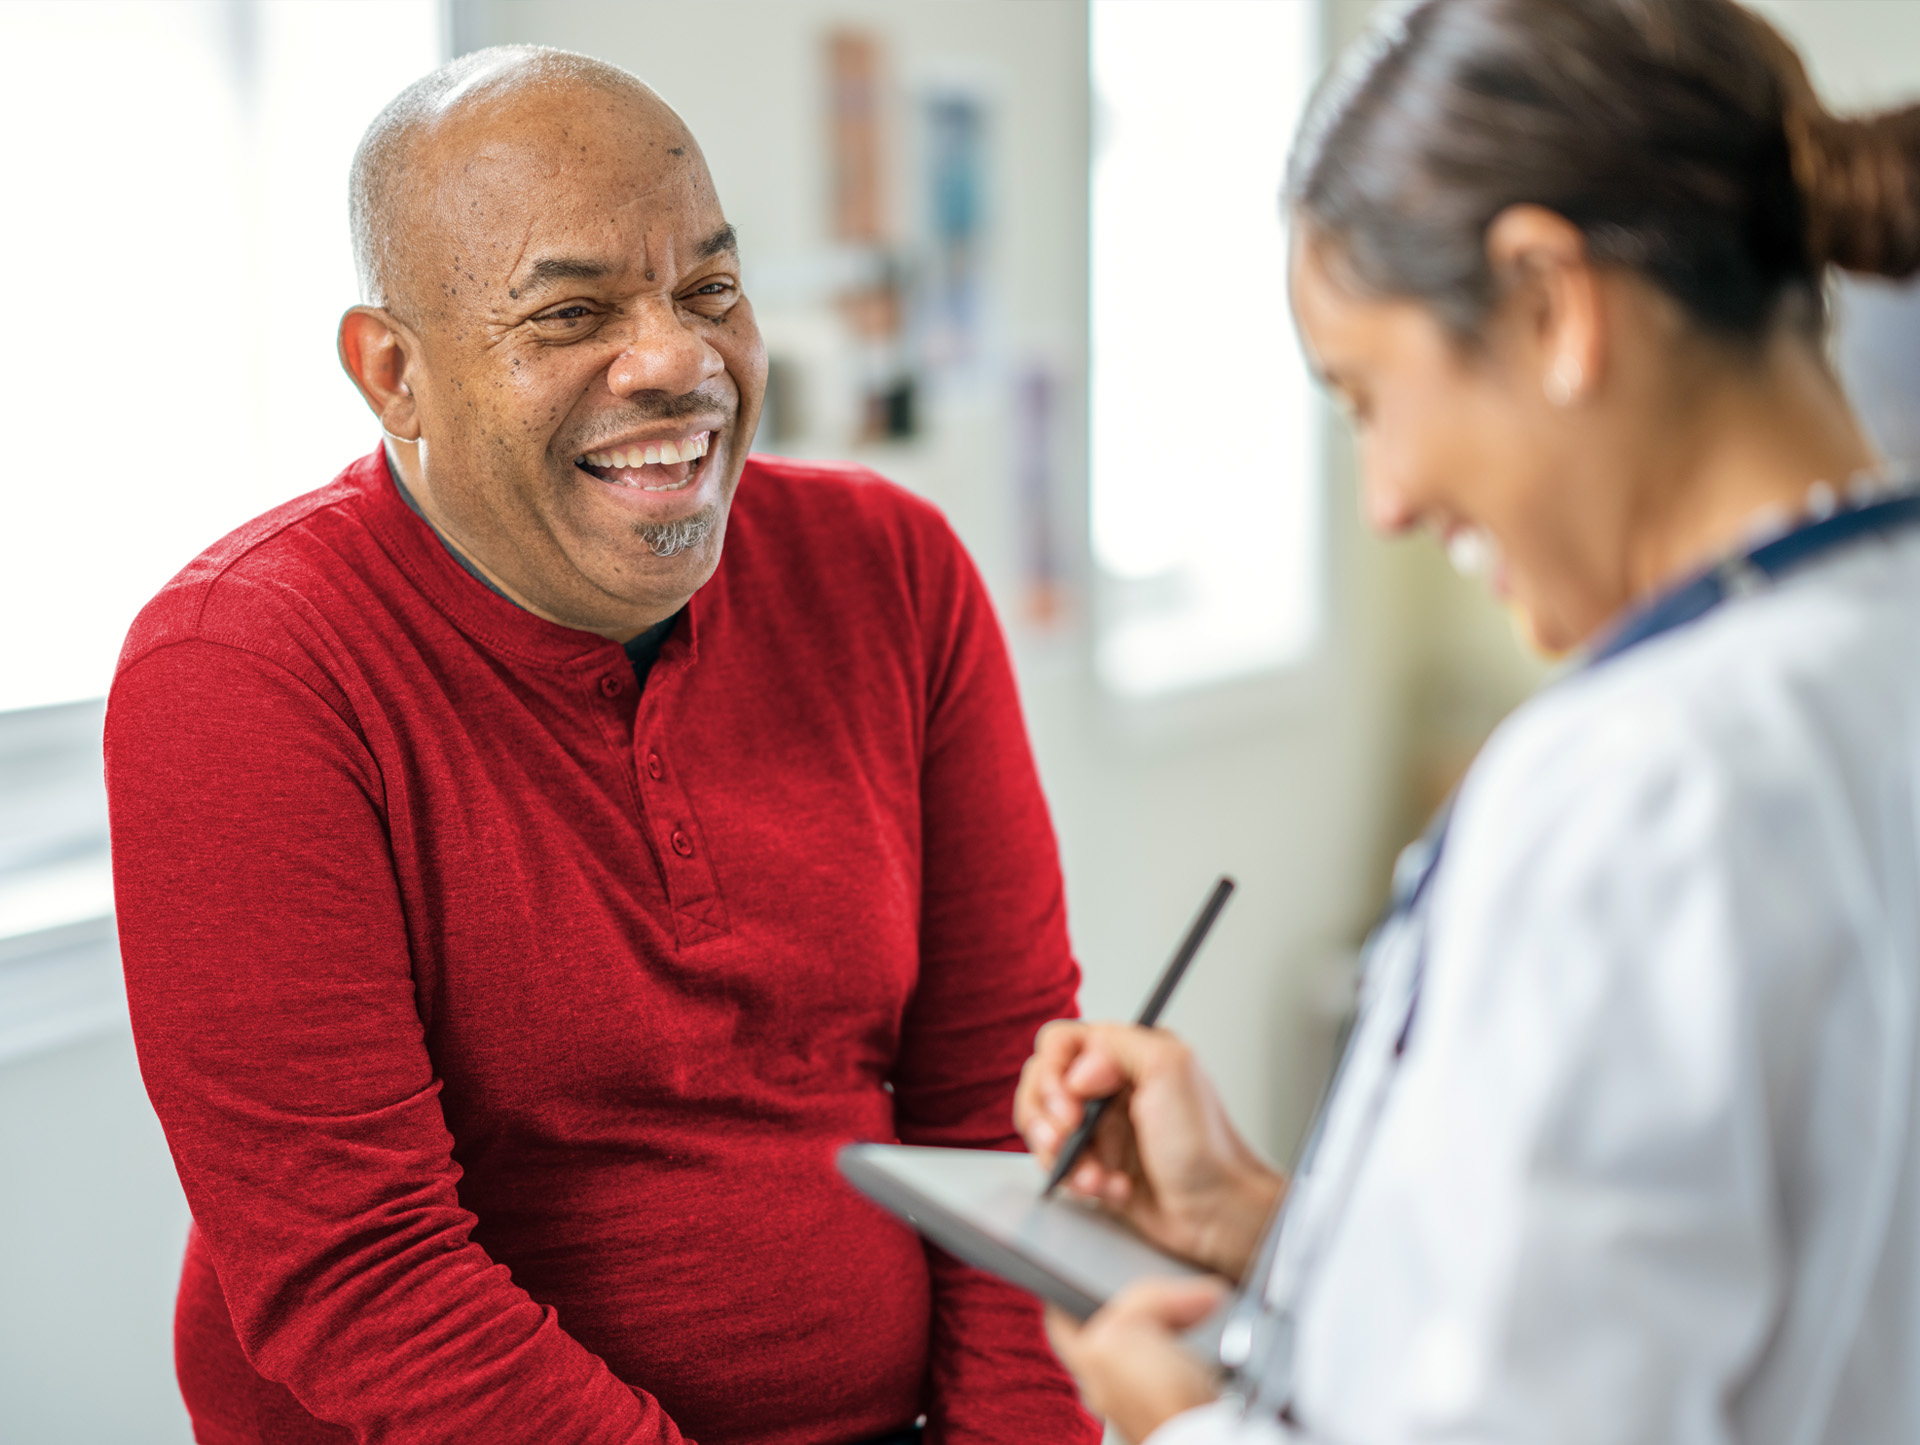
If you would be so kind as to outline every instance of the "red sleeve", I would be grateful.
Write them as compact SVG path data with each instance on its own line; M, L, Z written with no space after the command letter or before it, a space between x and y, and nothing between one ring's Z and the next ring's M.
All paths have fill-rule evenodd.
M1023 1148L1011 1124L1014 1086L1042 1023L1074 1013L1079 972L1070 952L1055 838L1036 774L1003 640L983 587L957 543L949 542L947 559L924 572L948 582L941 596L922 597L922 618L933 654L922 794L923 862L920 980L906 1020L894 1082L898 1136L905 1143L999 1149ZM1097 1442L1102 1435L1044 1338L1039 1302L929 1246L934 1292L928 1445Z
M310 1412L382 1445L679 1441L682 1437L651 1398L626 1387L468 1238L476 1219L457 1202L455 1164L416 1003L378 770L355 728L308 684L260 656L197 640L163 647L122 672L111 695L106 739L116 896L130 1009L143 1073L247 1358L262 1375L285 1384Z

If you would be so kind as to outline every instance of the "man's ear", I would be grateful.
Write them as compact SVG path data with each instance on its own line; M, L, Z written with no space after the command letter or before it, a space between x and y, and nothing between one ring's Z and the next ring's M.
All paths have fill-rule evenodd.
M385 309L367 306L354 306L343 315L338 332L338 350L341 363L388 435L399 441L416 441L420 436L418 409L409 377L418 350L418 340Z
M1489 265L1503 292L1519 304L1520 314L1513 318L1519 325L1531 366L1537 368L1547 397L1558 405L1568 405L1591 393L1600 381L1606 361L1607 323L1601 279L1580 229L1560 214L1534 204L1508 206L1489 226L1485 243Z

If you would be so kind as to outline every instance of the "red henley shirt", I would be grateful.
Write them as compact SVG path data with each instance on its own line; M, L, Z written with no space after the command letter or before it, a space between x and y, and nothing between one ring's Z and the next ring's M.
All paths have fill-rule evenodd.
M1099 1434L1046 1348L1032 1301L924 1246L837 1181L832 1154L848 1139L1011 1148L1010 1092L1038 1025L1072 1010L1075 986L1055 850L1000 634L975 571L935 511L868 473L754 457L744 470L718 570L673 629L642 693L619 645L533 617L469 577L397 495L378 452L208 549L145 608L128 638L109 703L107 755L120 935L136 1042L195 1219L175 1336L182 1384L201 1442L792 1442L852 1442L929 1415L930 1441L1094 1442Z

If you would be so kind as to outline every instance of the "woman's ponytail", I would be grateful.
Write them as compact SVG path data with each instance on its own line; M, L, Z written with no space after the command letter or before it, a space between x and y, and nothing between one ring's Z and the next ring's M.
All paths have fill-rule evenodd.
M1897 278L1920 272L1920 105L1873 114L1842 117L1829 112L1811 82L1801 56L1771 24L1749 11L1748 17L1759 48L1776 76L1794 178L1803 197L1809 258L1817 265L1832 265L1851 272Z
M1424 0L1392 10L1314 102L1289 172L1289 200L1314 234L1341 253L1345 272L1370 291L1422 300L1460 334L1474 335L1499 291L1484 254L1486 229L1507 206L1532 203L1554 210L1580 227L1596 261L1631 267L1668 292L1706 329L1751 341L1790 317L1818 325L1826 266L1899 278L1920 271L1920 106L1865 118L1836 118L1823 107L1796 52L1772 26L1731 0Z
M1849 271L1902 279L1920 270L1920 106L1870 116L1841 118L1822 112L1801 117L1789 130L1794 169L1807 209L1809 250L1815 259Z

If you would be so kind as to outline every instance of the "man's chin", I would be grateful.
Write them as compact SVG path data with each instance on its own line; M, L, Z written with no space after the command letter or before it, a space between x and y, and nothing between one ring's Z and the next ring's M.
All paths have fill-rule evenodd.
M718 503L709 503L686 517L664 521L637 521L632 528L632 535L644 544L654 557L662 561L684 559L690 562L710 551L717 555L719 542L724 529L724 511Z
M734 485L724 466L710 468L686 492L642 493L582 473L585 487L569 488L552 520L555 537L574 560L574 568L616 596L641 594L655 606L672 594L683 600L709 579L719 562Z

